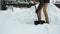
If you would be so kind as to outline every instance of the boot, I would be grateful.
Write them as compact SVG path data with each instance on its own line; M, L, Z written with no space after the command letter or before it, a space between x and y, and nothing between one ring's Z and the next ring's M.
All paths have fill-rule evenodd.
M42 20L39 21L34 21L35 26L36 25L40 24L44 24L46 22Z

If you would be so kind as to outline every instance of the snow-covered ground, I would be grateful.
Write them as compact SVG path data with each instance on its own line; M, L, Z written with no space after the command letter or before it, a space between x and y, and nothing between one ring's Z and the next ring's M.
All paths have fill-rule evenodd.
M37 15L36 15L34 6L33 6L30 8L23 8L13 7L13 12L12 9L9 7L7 10L3 11L5 10L0 10L0 34L60 34L60 9L58 9L55 5L50 3L48 6L47 11L49 16L49 20L50 24L46 24L40 25L42 24L36 25L34 25L34 21L37 20ZM44 18L43 11L42 14L42 19L45 20Z

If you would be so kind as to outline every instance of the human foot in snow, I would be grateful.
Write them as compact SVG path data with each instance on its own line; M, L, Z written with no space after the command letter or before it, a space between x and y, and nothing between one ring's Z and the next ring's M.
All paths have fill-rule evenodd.
M35 25L47 23L45 21L41 20L39 21L34 21L34 23Z

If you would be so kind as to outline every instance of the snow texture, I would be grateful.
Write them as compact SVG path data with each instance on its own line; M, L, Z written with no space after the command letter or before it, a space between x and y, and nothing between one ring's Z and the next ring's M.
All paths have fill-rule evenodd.
M30 8L23 8L13 7L13 9L10 7L9 6L7 10L0 10L0 34L60 34L60 9L56 7L53 3L50 3L48 6L47 11L49 16L49 20L50 24L46 24L40 25L42 24L36 25L34 25L34 21L37 20L37 14L35 12L35 7L33 6ZM42 20L46 20L43 18L45 18L43 12L43 8L42 11ZM38 6L38 5L39 4L35 5ZM52 2L52 1L51 0L51 2Z

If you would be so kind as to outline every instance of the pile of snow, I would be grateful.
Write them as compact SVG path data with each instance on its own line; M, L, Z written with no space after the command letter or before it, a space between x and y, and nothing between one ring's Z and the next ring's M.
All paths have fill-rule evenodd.
M47 9L47 11L49 15L49 19L51 24L60 24L60 17L59 19L60 15L60 11L59 13L60 9L55 6L54 4L50 4Z
M35 7L33 6L30 8L23 8L13 7L13 10L11 9L10 8L4 11L0 10L0 22L3 23L28 23L29 25L29 23L33 24L36 19L37 21L37 14L35 12ZM49 4L47 10L49 18L50 25L51 24L60 24L60 17L59 19L60 15L60 11L59 13L60 10L60 9L59 9L53 4ZM45 20L45 18L42 10L42 19ZM38 5L37 4L37 6L38 6ZM58 14L58 15L57 16L57 14Z
M13 10L13 12L11 8L10 10L10 8L5 11L0 11L0 17L1 15L0 19L1 17L0 22L3 23L3 21L6 21L4 23L33 23L36 18L35 19L36 15L34 14L34 10L36 10L32 7L33 8L15 8L14 6Z

